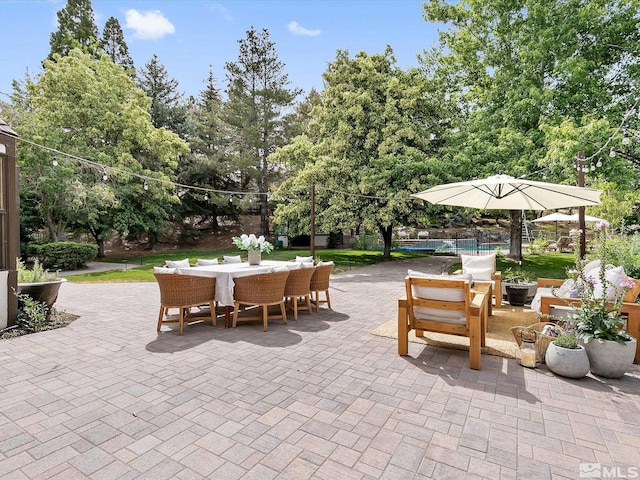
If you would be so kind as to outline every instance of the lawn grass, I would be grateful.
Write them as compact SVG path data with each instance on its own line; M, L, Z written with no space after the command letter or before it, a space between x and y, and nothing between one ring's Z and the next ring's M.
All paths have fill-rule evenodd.
M238 249L232 248L223 250L193 250L155 253L151 253L135 257L110 259L110 263L122 263L122 269L103 272L97 272L67 276L68 281L79 283L122 282L154 282L153 267L164 265L165 260L181 260L188 257L192 264L199 258L207 259L220 258L224 255L238 255ZM572 265L574 260L573 254L548 253L544 254L527 256L523 261L522 268L533 278L543 277L556 278L566 278L566 269ZM340 250L323 250L316 250L316 257L323 261L332 261L336 264L335 273L342 271L374 264L383 261L381 251L340 249ZM310 250L292 250L278 249L267 255L263 255L263 259L278 260L290 260L298 256L310 256ZM429 254L414 252L392 252L392 261L411 258L425 257ZM497 269L503 272L508 268L517 268L519 263L500 257L497 261ZM450 268L450 272L460 269L462 265L458 264Z
M68 281L79 283L118 282L138 282L155 281L153 274L153 267L164 265L165 260L181 260L187 257L193 265L199 258L203 259L222 258L223 255L235 255L239 253L236 248L221 250L195 250L155 253L124 259L115 258L108 261L112 263L122 263L122 269L103 272L97 272L67 276ZM338 272L378 263L383 260L381 251L363 250L323 250L316 250L316 257L323 261L333 261L336 266L334 272ZM276 260L290 260L298 256L310 256L310 250L290 250L278 249L267 255L263 255L263 259ZM423 257L428 255L416 252L392 252L392 261L409 258ZM246 252L241 255L246 258Z

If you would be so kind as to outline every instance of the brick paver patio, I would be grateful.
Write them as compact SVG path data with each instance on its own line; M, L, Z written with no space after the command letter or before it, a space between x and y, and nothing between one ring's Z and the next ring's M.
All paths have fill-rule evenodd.
M370 335L371 330L393 317L407 268L441 270L443 259L394 262L353 270L333 276L331 292L333 310L289 320L288 326L273 320L265 334L259 324L244 324L233 330L204 324L187 327L182 338L165 326L160 334L155 331L159 297L156 283L116 284L64 284L57 307L81 317L68 327L0 342L0 479L199 479L409 479L543 479L580 478L581 463L599 464L601 478L631 478L640 471L640 367L618 380L596 379L569 380L554 376L543 366L534 370L522 368L516 360L482 355L482 371L469 370L467 352L410 344L409 357L397 356L397 340Z

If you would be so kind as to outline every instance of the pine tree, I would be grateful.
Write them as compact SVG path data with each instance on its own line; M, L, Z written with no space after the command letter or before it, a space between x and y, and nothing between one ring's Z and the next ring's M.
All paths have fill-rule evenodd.
M95 23L93 10L91 0L67 0L67 5L57 12L58 28L55 32L51 33L50 40L50 44L51 50L48 58L53 59L53 54L59 54L65 56L74 48L80 48L85 52L90 54L96 56L98 52L98 30Z
M106 22L103 31L102 37L100 41L100 45L102 49L116 64L120 65L128 72L130 72L131 76L135 76L135 69L133 60L129 54L128 47L125 41L123 32L119 22L115 17L110 17Z
M277 52L267 29L258 32L252 26L245 39L239 40L239 54L237 62L229 62L225 64L228 86L227 91L228 99L225 110L227 122L235 128L237 141L236 150L250 165L249 175L257 179L261 205L261 234L269 234L268 215L268 199L269 183L275 172L269 165L266 158L279 147L287 143L284 125L284 114L293 104L295 99L302 91L298 89L288 89L289 82L288 75L284 73L284 65L278 58Z
M153 125L157 128L164 127L172 129L175 125L175 111L179 106L182 95L178 90L178 81L174 78L170 78L166 69L162 63L161 64L158 57L155 53L152 57L139 72L138 81L139 87L151 98L152 102L150 112Z

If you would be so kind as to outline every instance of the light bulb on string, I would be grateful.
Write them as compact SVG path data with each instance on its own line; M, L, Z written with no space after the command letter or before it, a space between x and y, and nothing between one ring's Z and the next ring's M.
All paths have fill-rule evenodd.
M204 201L208 201L209 199L209 197L207 193L205 193L204 196Z
M596 164L596 167L600 168L601 166L602 168L602 159L600 156Z
M596 170L596 166L592 163L590 165L590 169L591 171L595 171Z
M145 191L149 189L149 187L147 182L145 179L143 186L143 188Z
M631 141L628 135L628 133L626 129L625 129L623 134L622 143L624 145L629 145Z
M616 154L615 147L611 147L610 151L609 156L612 157L612 158L616 156Z
M52 161L52 165L55 167L59 166L58 165L58 162L57 157L54 156Z
M228 201L229 201L230 204L233 203L233 197L230 196Z
M107 181L108 179L107 171L106 167L103 167L103 175L102 177L103 181Z

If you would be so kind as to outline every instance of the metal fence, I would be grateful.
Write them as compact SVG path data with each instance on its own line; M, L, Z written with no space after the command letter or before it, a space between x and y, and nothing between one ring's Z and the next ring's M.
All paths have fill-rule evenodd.
M461 254L472 255L484 255L499 250L505 254L508 254L510 246L508 237L502 236L494 231L474 230L470 230L462 233L441 231L430 233L428 238L416 239L397 239L395 250L406 251L419 251L427 253L457 255Z

